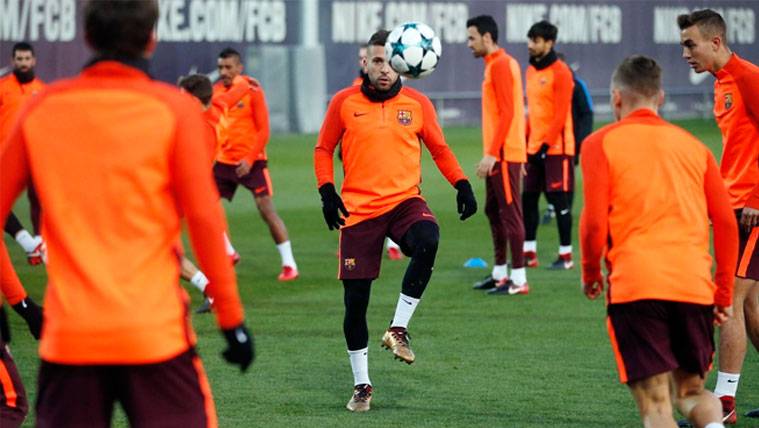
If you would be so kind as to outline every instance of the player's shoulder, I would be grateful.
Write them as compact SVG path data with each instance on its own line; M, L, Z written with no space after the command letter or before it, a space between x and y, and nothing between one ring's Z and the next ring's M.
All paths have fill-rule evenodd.
M361 94L361 87L353 85L340 90L334 94L330 102L330 103L335 104L341 104L347 99L352 96L359 95Z
M417 89L406 86L403 86L401 89L400 94L410 98L422 105L422 107L432 107L432 103L428 97L423 93Z

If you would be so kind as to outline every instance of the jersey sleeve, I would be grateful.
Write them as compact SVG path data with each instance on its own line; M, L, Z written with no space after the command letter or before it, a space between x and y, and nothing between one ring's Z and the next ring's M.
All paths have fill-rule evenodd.
M704 190L706 197L708 214L713 226L714 252L717 266L714 279L717 286L715 293L715 304L724 307L732 306L732 299L735 267L738 262L738 232L736 219L731 207L728 194L725 188L716 162L712 154L708 152L707 166L704 178Z
M573 80L571 72L567 66L555 67L554 104L555 102L554 116L546 134L546 142L551 142L556 140L564 128L567 116L571 110L573 87Z
M6 219L11 210L16 199L26 186L30 178L29 165L22 129L23 113L22 113L10 133L8 138L4 141L0 142L0 218Z
M239 75L234 78L232 85L228 91L218 92L212 97L212 102L224 107L221 108L230 108L236 104L247 93L252 90L252 86L246 78L241 75Z
M604 254L608 237L608 220L610 183L608 159L603 151L602 138L599 134L593 134L584 142L582 162L584 205L580 220L580 239L582 258L582 281L586 284L602 278L601 265L601 260Z
M171 161L171 182L181 208L185 216L192 246L201 268L210 281L207 290L208 295L214 299L218 323L222 329L235 327L243 321L244 315L237 288L236 276L224 248L223 234L224 230L221 209L218 203L219 196L206 163L197 161L199 155L209 156L207 147L203 139L203 124L200 112L188 105L177 112L177 127Z
M251 106L253 113L253 121L257 131L255 141L250 154L245 158L251 166L257 158L259 154L263 151L265 146L268 142L270 134L268 111L264 93L262 89L250 89L251 99Z
M314 155L314 166L317 182L317 188L327 183L334 183L334 166L333 162L334 151L337 145L340 141L345 131L345 125L341 115L342 104L345 98L344 94L338 93L331 101L329 105L321 128L318 137Z
M759 75L744 74L741 78L735 80L746 107L746 111L751 121L757 130L759 130ZM755 183L755 185L745 205L751 208L759 209L759 183ZM759 166L759 159L755 159L758 168Z
M504 143L513 119L514 112L513 87L513 78L508 61L498 61L493 64L492 74L495 99L498 111L498 122L495 134L492 141L486 143L485 154L500 159Z
M446 143L442 130L437 120L436 113L434 107L428 98L420 94L416 94L415 98L421 103L423 114L423 124L420 133L423 142L431 154L434 161L443 175L451 185L455 185L459 181L467 178L450 148Z
M27 294L20 281L11 262L7 249L3 240L0 240L0 291L11 306L16 304L26 298Z

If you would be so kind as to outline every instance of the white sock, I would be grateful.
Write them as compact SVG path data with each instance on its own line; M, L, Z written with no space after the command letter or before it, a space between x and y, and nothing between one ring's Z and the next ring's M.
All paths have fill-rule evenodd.
M297 266L292 253L291 244L289 240L277 245L276 246L280 254L282 262L282 266L289 266L297 270Z
M401 292L397 305L394 317L390 327L400 327L407 328L409 321L413 314L420 300L418 299L407 296L402 293Z
M495 281L500 281L508 277L507 264L502 264L504 265L494 265L491 275L493 279L497 280Z
M713 423L709 423L703 428L725 428L724 424L719 422L711 422Z
M207 285L208 285L209 281L205 275L201 271L197 271L190 280L193 285L203 293L204 293Z
M33 251L39 243L27 230L23 229L16 234L15 239L19 245L23 248L24 251L28 253Z
M510 280L516 285L520 286L524 285L527 281L526 276L526 268L522 267L523 268L513 268L511 271Z
M523 246L523 251L526 252L536 252L537 250L537 241L524 241Z
M559 248L559 254L562 255L570 254L571 256L572 250L572 245L564 246L565 245L560 245Z
M400 249L400 246L391 239L389 238L387 238L387 249L395 248L396 249Z
M736 394L740 376L740 374L735 374L718 371L718 375L716 384L714 392L717 397L726 396L724 395L735 397Z
M354 377L354 385L365 384L371 384L368 373L368 348L369 347L354 351L348 350L350 362Z
M229 238L227 232L223 232L223 235L225 243L226 252L228 256L230 256L236 253L236 251L234 247L233 247Z

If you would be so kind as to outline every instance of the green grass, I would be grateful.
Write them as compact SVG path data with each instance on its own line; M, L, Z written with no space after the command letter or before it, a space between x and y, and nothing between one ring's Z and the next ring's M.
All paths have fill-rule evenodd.
M617 382L614 360L604 326L604 304L600 301L588 302L579 291L579 269L555 273L542 268L527 271L532 291L527 297L493 297L471 290L471 284L490 271L462 268L463 262L471 256L493 261L487 221L482 212L462 224L455 215L455 194L425 154L423 192L440 222L442 234L435 273L410 326L417 362L410 367L393 360L388 352L380 349L379 339L392 316L406 262L383 261L382 272L374 287L369 313L371 378L376 389L371 413L351 414L343 408L352 390L352 377L342 334L342 286L336 279L336 233L328 231L323 222L312 169L313 136L275 136L268 148L278 211L287 224L302 277L294 283L278 284L279 255L247 192L240 192L227 209L234 243L243 257L237 269L249 325L256 336L258 358L245 376L219 358L223 343L211 316L194 316L193 321L199 336L199 348L211 382L222 427L276 426L386 426L632 427L641 425L628 389ZM36 349L21 319L12 313L13 351L31 400L35 398ZM466 172L471 175L482 151L478 129L445 129L448 140ZM739 393L739 412L759 406L759 357L749 349ZM44 269L27 266L17 245L6 239L19 274L33 297L41 300L44 289ZM556 226L552 224L539 229L540 260L544 267L552 261L558 244ZM720 134L712 122L691 121L682 123L718 153ZM485 190L481 180L471 179L481 204ZM22 220L28 223L24 201L18 206ZM189 287L194 306L200 302L199 294ZM123 415L117 415L115 426L125 426ZM575 209L576 218L582 203L579 197ZM739 426L751 426L745 417Z

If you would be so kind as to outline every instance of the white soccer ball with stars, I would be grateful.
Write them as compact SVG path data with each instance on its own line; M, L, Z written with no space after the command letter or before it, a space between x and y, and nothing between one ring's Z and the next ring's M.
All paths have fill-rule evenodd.
M432 74L439 62L442 51L441 41L429 26L420 22L408 22L398 26L390 32L385 47L386 56L389 60L391 67L401 75L411 78L420 78Z

